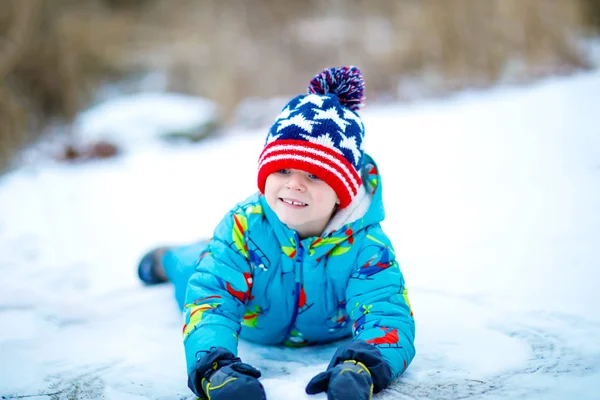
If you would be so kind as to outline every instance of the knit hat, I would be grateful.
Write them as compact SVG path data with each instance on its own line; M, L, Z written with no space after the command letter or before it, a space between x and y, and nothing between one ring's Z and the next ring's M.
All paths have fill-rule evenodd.
M272 173L284 169L298 169L316 175L334 189L340 201L340 209L348 206L356 195L362 183L360 174L364 152L363 150L364 126L356 111L363 105L364 95L364 82L359 69L355 67L327 68L312 79L309 85L307 94L297 96L286 105L270 129L262 152L258 162L258 188L263 194L267 177Z

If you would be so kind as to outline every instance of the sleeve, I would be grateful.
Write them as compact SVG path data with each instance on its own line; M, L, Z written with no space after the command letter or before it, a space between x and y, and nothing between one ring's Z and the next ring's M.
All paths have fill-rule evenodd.
M186 292L183 313L184 319L183 336L188 374L195 368L197 360L213 348L222 347L237 355L238 335L240 331L245 305L249 299L252 286L252 273L245 248L244 238L248 222L245 214L240 207L229 212L216 228L212 240L197 261L196 270L189 280Z
M415 355L414 339L415 335L415 324L402 273L396 260L394 251L389 240L379 227L370 230L366 236L364 244L358 254L354 271L346 287L347 310L353 323L353 331L354 341L363 341L378 348L384 360L391 370L391 379L380 383L380 390L386 387L396 378L402 374L411 362ZM377 375L377 371L370 370L373 375Z

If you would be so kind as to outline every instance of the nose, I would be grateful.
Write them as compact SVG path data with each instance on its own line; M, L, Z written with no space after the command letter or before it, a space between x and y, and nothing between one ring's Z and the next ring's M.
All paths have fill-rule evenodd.
M286 183L286 187L291 190L296 191L301 191L301 192L305 191L306 187L303 174L296 171L294 171L289 174L288 179Z

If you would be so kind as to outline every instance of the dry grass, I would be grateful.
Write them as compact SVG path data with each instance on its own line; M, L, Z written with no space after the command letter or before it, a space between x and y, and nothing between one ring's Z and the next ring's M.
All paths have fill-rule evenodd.
M360 65L367 80L367 95L371 101L411 96L404 84L408 77L422 81L420 90L435 95L466 87L485 86L498 82L522 82L551 74L566 73L587 66L574 41L577 35L596 21L600 8L598 0L372 0L368 2L356 0L240 0L232 1L204 0L89 0L2 0L9 12L0 14L0 147L1 165L10 150L32 140L51 117L69 121L91 100L97 87L104 81L147 71L159 71L166 77L169 89L208 97L219 102L227 118L241 99L254 96L292 95L303 91L311 76L326 66L348 64ZM14 33L18 18L30 21Z
M174 8L164 1L155 2L147 15L154 25L166 27L178 24L180 30L153 30L147 35L157 41L161 37L168 37L173 44L165 50L167 56L156 65L166 71L174 88L204 94L230 109L242 98L249 96L266 96L300 92L311 76L325 66L353 63L360 66L368 80L369 96L374 99L381 94L394 97L403 90L399 85L403 76L417 76L425 71L432 72L439 77L435 91L442 92L473 85L482 86L502 80L521 81L584 66L585 62L574 45L573 36L584 22L579 2L570 0L547 1L541 0L470 0L372 1L308 0L285 2L270 0L227 3L227 7L217 2L184 0L181 7Z
M3 0L3 12L0 16L0 121L0 172L10 165L14 150L35 140L51 120L70 122L78 111L88 103L99 83L111 75L119 72L103 51L111 44L115 45L121 40L119 27L128 26L132 19L115 18L94 1L82 5L75 1L67 0ZM98 55L99 48L102 54Z

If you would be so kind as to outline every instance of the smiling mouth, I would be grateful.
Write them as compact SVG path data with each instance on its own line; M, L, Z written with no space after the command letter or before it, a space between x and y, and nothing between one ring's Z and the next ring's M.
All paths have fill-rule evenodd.
M304 207L308 206L308 204L295 200L284 198L279 198L279 200L286 204L298 207Z

